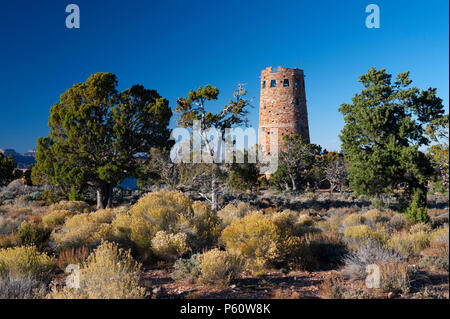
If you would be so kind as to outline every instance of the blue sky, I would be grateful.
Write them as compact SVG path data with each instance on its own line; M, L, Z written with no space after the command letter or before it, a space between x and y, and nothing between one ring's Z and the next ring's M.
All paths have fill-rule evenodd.
M176 1L133 0L125 1L103 0L62 0L28 1L2 0L0 6L0 148L14 148L21 152L34 148L37 137L48 135L47 121L50 108L65 90L96 72L111 72L117 74L121 90L137 83L156 90L175 107L176 99L201 85L210 84L220 88L220 100L213 106L218 108L230 99L237 83L246 83L249 97L255 97L249 118L252 125L258 127L259 79L260 71L268 66L298 67L305 70L307 102L311 137L312 142L331 150L338 150L340 145L338 135L344 124L342 115L337 111L341 103L350 102L352 96L361 89L357 78L371 67L385 68L393 75L410 69L413 84L421 88L436 87L448 110L449 92L449 9L448 0L416 1L391 0L387 1L372 0L320 1L301 0L291 1L246 1L242 0ZM81 13L81 29L67 29L65 7L72 2L79 5ZM365 7L371 3L377 4L381 11L381 29L367 29Z

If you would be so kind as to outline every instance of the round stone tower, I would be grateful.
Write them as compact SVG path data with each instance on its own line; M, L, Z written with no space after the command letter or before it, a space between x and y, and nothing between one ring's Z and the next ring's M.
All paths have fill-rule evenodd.
M266 153L270 154L270 135L274 128L278 128L278 141L279 149L283 150L283 136L287 135L296 134L301 135L306 143L310 143L307 111L305 90L304 75L303 70L295 68L286 68L280 67L276 68L268 67L261 72L261 86L258 139L260 144L263 140L262 136L265 135L265 141Z

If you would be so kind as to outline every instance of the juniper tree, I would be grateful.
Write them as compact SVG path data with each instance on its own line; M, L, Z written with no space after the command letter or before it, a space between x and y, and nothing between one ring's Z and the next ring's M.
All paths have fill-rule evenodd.
M426 206L426 189L427 183L433 171L430 160L419 148L430 144L431 140L425 133L426 126L436 120L442 117L444 112L442 101L436 94L436 89L432 88L421 90L411 85L408 72L398 74L394 82L391 74L386 73L385 69L378 70L372 67L367 73L360 76L359 81L363 86L363 90L352 98L352 104L342 104L339 110L343 115L346 123L341 133L342 149L350 164L349 173L349 185L358 194L378 195L396 190L404 186L406 196L409 201L414 193L421 208Z
M36 159L36 176L43 176L52 184L81 187L88 184L97 190L97 208L112 207L112 189L126 177L135 175L139 164L139 155L147 152L153 147L161 147L166 146L170 135L168 126L172 113L167 100L163 98L154 90L145 89L142 85L135 85L121 92L117 91L117 80L115 75L110 73L97 73L92 75L83 83L76 84L61 95L60 100L51 107L49 120L50 136L38 140Z

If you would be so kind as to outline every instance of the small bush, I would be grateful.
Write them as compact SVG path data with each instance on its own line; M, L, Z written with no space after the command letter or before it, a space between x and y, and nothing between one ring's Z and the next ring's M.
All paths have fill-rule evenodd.
M112 241L115 237L112 222L116 215L122 214L126 211L126 207L119 207L114 209L102 209L94 212L77 214L66 218L62 229L53 232L52 237L55 241L59 250L63 250L73 248L79 248L85 246L90 249L99 245L103 239Z
M72 216L73 214L71 211L67 210L54 210L46 214L42 219L42 221L44 225L51 228L55 228L57 226L64 224L66 217Z
M5 278L0 277L0 299L40 299L45 297L46 293L46 285L42 282L32 277L15 278L10 276L3 277Z
M221 251L217 249L214 249L199 255L201 272L200 279L203 283L210 284L228 285L232 281L239 275L243 268L243 262L239 257L226 251Z
M410 206L408 206L405 212L405 218L410 220L415 223L428 223L430 222L430 218L426 207L421 207L420 202L420 191L417 191L413 196L412 202L411 202Z
M278 261L283 253L279 250L282 239L279 229L269 216L263 215L259 213L255 213L234 221L222 232L221 240L225 243L227 251L242 256L248 260L250 267L263 268L274 262Z
M2 277L11 276L15 278L24 278L29 277L46 278L52 270L54 268L55 262L52 258L45 254L40 252L33 246L24 246L20 247L16 247L12 248L0 249L0 276Z
M448 226L446 227L442 227L438 228L432 232L430 236L430 240L433 242L444 242L448 243L449 241L449 228Z
M432 229L430 224L418 223L413 225L412 225L409 231L411 234L423 232L426 233L430 233Z
M345 285L345 282L341 276L334 275L329 278L325 279L319 286L319 293L322 298L329 299L368 299L369 297L367 293L363 289L356 287L352 285L348 286Z
M103 242L88 258L80 270L80 289L66 287L60 288L54 285L46 298L57 299L70 299L74 298L91 299L138 299L145 298L147 294L145 289L139 285L140 279L141 265L132 259L130 251L125 251L113 243Z
M188 259L179 259L175 262L174 269L172 276L174 280L186 281L192 283L196 281L200 278L201 274L200 263L201 263L199 258L200 254L194 254Z
M64 200L52 205L51 204L50 210L53 211L63 210L67 210L74 214L79 213L87 213L92 211L93 210L91 206L85 202L81 201L66 201Z
M381 246L380 243L372 241L368 241L362 244L358 247L357 251L346 256L343 261L345 265L343 271L344 276L352 280L362 280L367 276L366 269L368 265L379 263L397 263L403 261L403 256L399 253L391 249L386 249Z
M399 262L395 262L393 263L379 263L378 266L380 270L380 287L384 292L401 293L405 294L409 292L411 287L410 276L408 269L408 264Z
M239 202L239 204L237 205L229 204L217 212L217 216L221 219L222 223L225 227L231 224L234 220L239 219L244 217L250 212L254 209L248 204L244 202Z
M368 222L374 224L382 222L389 222L392 216L393 215L384 211L381 211L377 209L372 209L363 214L364 219Z
M42 250L44 246L49 239L51 234L51 230L42 226L27 222L23 222L18 230L16 237L19 245L32 245L36 246L40 250Z
M400 231L405 227L406 223L404 216L404 215L397 213L395 213L392 217L389 222L390 227L395 231Z
M61 251L57 259L57 265L60 269L64 270L69 264L81 264L86 261L89 255L89 251L87 247L81 247L79 248L72 248Z
M158 231L151 241L152 249L156 256L169 261L175 260L182 255L187 252L186 239L187 237L185 233L170 234L164 231Z
M384 243L386 234L375 230L370 227L371 226L365 225L357 225L353 226L350 226L346 228L344 232L344 236L349 240L349 244L352 246L358 245L360 243L364 243L368 241L375 241L380 243Z
M396 233L392 235L388 242L388 246L400 252L404 256L408 256L417 255L430 244L430 234L423 232L409 233L403 232L401 233Z
M349 227L359 225L364 224L365 218L363 215L359 214L352 214L348 216L342 221L342 223L345 227Z

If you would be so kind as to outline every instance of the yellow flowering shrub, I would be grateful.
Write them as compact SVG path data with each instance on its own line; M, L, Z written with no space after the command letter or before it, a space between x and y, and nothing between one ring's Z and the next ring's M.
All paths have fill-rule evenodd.
M227 205L217 212L217 216L221 219L222 223L225 227L231 224L235 219L239 219L244 217L250 212L254 210L254 208L248 204L244 202L241 202L237 205L229 204Z
M281 256L280 246L282 239L279 229L273 221L271 217L258 213L254 213L243 218L235 220L222 232L221 239L225 244L227 251L245 257L255 268L262 268L268 265L270 262L275 261Z
M116 243L103 242L100 246L95 249L89 256L86 262L81 265L79 279L79 288L70 288L66 286L59 288L53 284L51 291L46 297L50 299L141 299L147 296L146 289L140 285L141 265L133 259L129 250L119 249Z
M182 233L186 233L187 237L187 245L194 250L198 250L215 244L220 233L220 221L211 211L208 206L202 203L194 203L180 192L159 191L148 194L142 198L126 213L118 214L112 223L116 239L132 242L139 251L143 258L147 258L152 255L152 240L156 233L160 231L173 234Z
M349 227L363 224L365 220L365 217L361 214L351 214L349 215L343 219L342 223L345 227Z
M151 241L152 251L159 257L166 260L175 260L189 250L186 244L186 239L187 237L185 233L180 233L174 234L168 233L164 231L158 231Z
M233 280L238 277L243 268L243 262L241 258L226 251L222 251L218 249L214 249L204 253L198 257L200 261L200 271L201 269L200 281L201 281L207 284L222 285L227 285Z
M380 231L374 230L370 226L366 225L355 225L351 226L345 228L344 235L346 238L351 240L356 243L366 242L368 240L374 241L378 242L382 244L386 241L386 234Z
M4 278L5 276L9 275L16 278L37 277L46 278L55 266L55 260L44 253L38 251L35 246L22 246L12 248L0 249L0 276Z
M430 234L425 232L418 232L412 233L402 232L400 233L396 233L392 235L388 242L388 246L396 250L405 256L418 255L421 251L429 246L430 242Z
M61 201L59 202L54 204L50 206L50 210L52 211L63 210L67 210L75 214L76 213L87 213L92 211L93 209L90 205L85 202L81 201Z
M116 215L123 214L126 210L126 206L113 209L102 209L94 212L78 214L70 217L67 217L63 226L62 229L53 232L52 237L60 249L77 248L84 246L89 247L94 247L101 243L102 240L110 240L114 239L114 234L112 224L111 224Z
M52 210L42 218L42 221L45 226L53 228L60 225L64 224L66 217L74 215L71 211L67 210Z
M384 222L388 222L392 217L392 213L387 212L385 211L381 211L377 209L372 209L363 214L364 219L370 222L375 223Z

